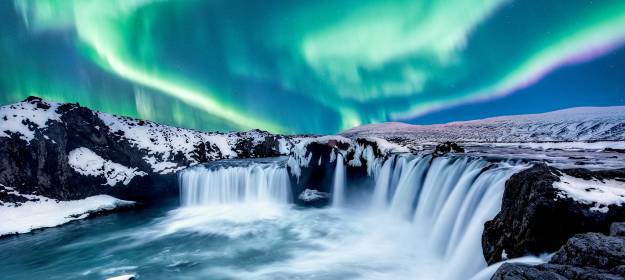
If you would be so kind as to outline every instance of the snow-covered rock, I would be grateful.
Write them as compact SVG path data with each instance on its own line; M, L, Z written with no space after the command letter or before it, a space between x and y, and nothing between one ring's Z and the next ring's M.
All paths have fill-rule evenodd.
M489 265L501 261L504 250L508 258L516 258L530 254L534 255L555 251L570 238L579 233L592 232L609 233L612 223L622 221L625 216L624 192L625 188L625 169L597 170L593 171L581 168L569 169L558 169L542 163L514 174L506 183L500 212L491 220L485 223L482 239L483 253Z
M596 178L591 178L587 179L574 177L563 173L559 178L559 181L553 182L553 187L558 189L561 191L558 195L562 198L571 198L582 203L593 205L590 210L606 213L609 210L608 205L620 205L625 202L625 182L612 179L601 180Z
M33 202L25 197L32 195L40 196L42 201L54 202L54 206L75 210L77 202L102 195L144 203L154 202L178 193L176 172L190 166L220 159L258 157L273 157L288 154L295 143L290 136L275 135L260 130L224 133L199 131L168 126L150 122L93 111L78 104L49 102L36 97L30 97L20 103L0 107L0 187L0 205L12 204L12 219L20 220L23 212L15 210L33 205L44 210L50 204ZM56 221L73 219L64 216ZM10 210L1 209L5 214ZM3 186L12 186L10 190Z
M146 176L147 172L137 171L137 168L132 168L104 159L92 151L84 147L71 150L67 158L69 158L68 162L71 167L79 173L83 175L102 177L106 178L108 186L114 186L121 182L125 185L128 185L135 176Z
M13 195L23 196L27 201L20 203L5 203L0 206L0 236L10 234L24 233L29 232L35 229L57 226L72 221L85 218L93 213L113 210L119 207L126 207L134 204L134 202L122 200L106 195L97 195L78 200L60 201L42 196L34 195L24 195L13 191Z
M327 198L331 195L330 194L323 192L321 192L317 190L305 189L298 197L298 199L303 200L301 201L309 202Z
M547 113L496 117L478 120L432 125L414 125L395 122L365 125L345 131L341 135L351 138L373 136L395 141L402 139L415 143L439 143L444 141L489 143L508 142L522 143L529 142L609 141L625 141L625 106L615 106L611 107L583 107L561 110Z
M22 102L0 107L0 137L10 137L11 134L17 135L22 139L29 142L35 137L35 131L40 130L45 130L49 121L60 121L60 116L56 111L60 103L46 102L36 98L30 98Z

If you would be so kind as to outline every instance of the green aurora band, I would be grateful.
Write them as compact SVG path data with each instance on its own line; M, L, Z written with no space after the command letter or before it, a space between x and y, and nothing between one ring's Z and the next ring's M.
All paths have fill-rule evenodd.
M242 130L256 128L282 133L332 133L365 123L410 119L425 113L450 106L509 94L536 82L554 69L598 57L622 46L625 41L625 6L621 0L587 1L550 0L546 1L463 0L399 1L348 0L344 1L257 1L235 0L222 1L92 0L18 0L1 4L0 65L0 103L10 103L32 94L60 101L78 102L103 111L153 120L169 124L205 130Z

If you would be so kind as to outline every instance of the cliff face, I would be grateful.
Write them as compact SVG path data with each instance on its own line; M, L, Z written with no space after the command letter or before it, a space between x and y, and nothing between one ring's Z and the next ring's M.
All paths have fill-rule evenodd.
M507 181L500 213L493 220L486 222L482 242L484 256L489 264L501 261L506 257L511 258L532 254L536 255L547 252L554 252L576 234L590 232L609 233L611 223L625 221L625 170L592 171L580 169L559 170L543 164L538 164L531 168L515 174Z
M233 133L203 133L191 130L175 128L150 122L114 116L94 111L76 104L65 104L48 102L35 97L29 97L26 101L0 108L0 203L18 204L39 196L57 200L74 200L105 193L126 200L148 202L177 192L176 171L191 165L218 159L241 157L269 157L287 154L292 143L289 138L260 131Z

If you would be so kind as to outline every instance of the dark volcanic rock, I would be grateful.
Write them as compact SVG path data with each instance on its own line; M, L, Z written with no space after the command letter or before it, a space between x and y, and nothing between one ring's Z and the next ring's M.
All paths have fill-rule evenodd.
M454 153L460 153L464 152L464 148L463 148L456 143L452 142L443 142L445 143L438 144L435 148L433 152L434 155L438 156L446 154L451 152Z
M18 203L26 201L22 195L34 194L58 200L73 200L106 193L121 199L149 202L177 194L178 190L176 170L199 163L231 157L268 157L280 155L280 146L290 141L285 137L274 135L261 131L240 132L227 134L215 133L205 133L160 125L151 122L102 114L76 104L60 104L47 102L37 97L29 97L24 102L2 107L0 123L0 202ZM119 182L112 186L107 184L107 176L116 176L111 173L103 175L84 175L70 165L68 155L72 150L86 148L105 160L133 169L146 175L135 176L128 182ZM57 113L58 117L48 119L44 128L29 119L36 113L45 114ZM31 138L25 137L24 130L14 129L16 122L20 122L35 135ZM162 163L169 169L165 171L155 167ZM225 144L233 153L223 154ZM139 135L126 135L134 128ZM144 145L138 145L136 141L143 141Z
M566 244L557 251L548 263L535 266L520 264L503 264L494 275L491 279L512 280L523 279L532 280L555 279L590 280L607 279L625 279L625 237L620 237L608 236L598 233L587 233L583 234L579 234L569 239Z
M342 161L345 166L345 170L348 183L346 187L351 195L358 195L364 193L372 187L373 181L367 170L367 165L374 159L390 156L390 152L379 147L377 142L363 138L359 138L353 141L346 138L330 136L310 140L299 148L295 148L291 153L288 165L294 200L298 205L319 207L327 205L331 200L329 196L313 201L306 201L299 198L307 190L322 193L331 194L337 161Z
M550 263L570 265L581 267L591 267L600 269L609 270L625 265L625 238L619 237L608 236L598 233L587 233L576 235L568 240L566 244L559 249L551 259Z
M507 181L503 198L501 210L493 220L486 222L482 240L482 246L485 259L490 264L501 261L504 250L509 258L519 257L529 254L537 254L555 251L571 237L578 233L593 232L608 233L612 223L625 220L625 205L610 205L608 212L594 211L590 209L592 205L582 203L567 197L563 197L558 189L552 187L554 182L559 181L559 176L563 173L580 178L601 180L610 178L625 179L625 170L592 171L581 169L559 170L544 164L539 164L514 175Z
M567 265L547 264L543 264L534 266L516 263L505 263L498 269L492 277L491 280L624 280L625 278L621 275L611 272L593 268L584 268Z
M610 228L610 236L618 236L625 237L625 223L613 223Z

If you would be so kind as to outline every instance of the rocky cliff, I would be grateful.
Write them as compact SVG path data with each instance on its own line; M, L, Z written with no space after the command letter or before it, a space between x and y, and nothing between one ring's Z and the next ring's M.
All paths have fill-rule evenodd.
M593 232L608 233L611 223L625 220L625 169L597 171L591 171L584 169L569 169L561 170L542 164L537 164L531 168L515 174L507 181L501 210L494 219L486 223L482 239L484 256L489 264L501 261L506 257L510 258L555 251L577 233Z
M241 157L267 157L287 154L292 144L290 138L271 134L259 130L236 133L206 133L161 125L156 123L100 113L78 105L49 102L36 97L30 97L22 102L0 107L0 204L5 203L17 204L42 197L58 200L75 200L101 194L107 194L123 199L146 202L177 192L176 171L191 165L218 159Z

